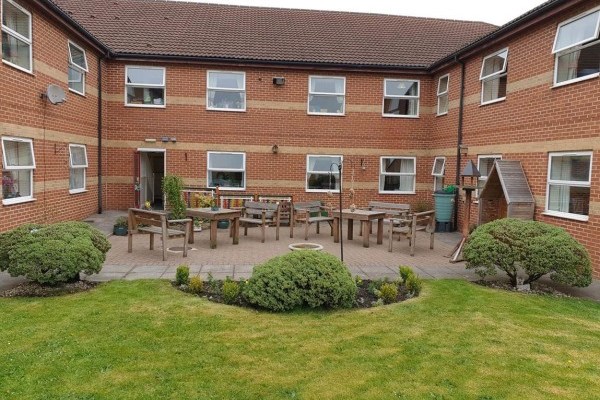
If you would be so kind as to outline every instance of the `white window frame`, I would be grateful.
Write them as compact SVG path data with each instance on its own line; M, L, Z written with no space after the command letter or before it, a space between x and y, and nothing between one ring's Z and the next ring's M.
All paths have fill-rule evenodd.
M441 116L446 115L448 114L449 106L449 85L450 83L449 78L450 74L445 74L438 79L437 98L437 116ZM443 95L447 97L447 108L445 112L440 112L440 99ZM440 92L441 83L444 78L448 79L447 80L447 84L446 89L447 90Z
M209 186L210 182L210 175L211 171L234 172L243 172L243 187L227 187L219 186L219 189L223 191L242 191L246 190L247 175L246 160L246 153L244 152L213 151L208 151L207 154L206 164L207 168L207 179L206 184L208 188L216 188L216 186ZM243 169L231 168L210 168L210 156L213 154L229 154L242 155L243 159Z
M0 21L1 27L1 31L5 32L9 35L28 44L29 46L29 63L30 69L26 69L7 60L2 57L2 62L24 72L31 74L33 74L33 59L32 55L33 51L32 28L32 14L24 8L12 0L2 0L9 3L25 14L29 17L29 39L25 37L1 23L1 18ZM3 8L1 1L0 2L0 15Z
M571 79L561 82L557 82L558 74L558 61L560 57L570 53L584 49L588 47L596 45L600 43L600 16L598 19L594 37L587 38L582 40L567 47L556 49L558 39L561 27L566 25L593 13L600 11L600 6L591 9L574 17L560 23L557 27L553 47L552 54L555 55L555 62L553 78L553 83L554 87L558 87L586 80L596 78L600 76L600 72L595 73Z
M245 112L247 107L246 84L246 72L242 71L213 70L207 70L206 91L206 110L215 111L241 112ZM243 108L239 109L231 108L227 108L209 107L209 90L231 92L243 93L244 97ZM210 73L220 73L241 74L243 77L243 89L222 88L209 86L210 78Z
M324 171L309 171L309 161L311 157L324 157L339 158L341 164L343 164L343 155L318 154L307 154L306 161L305 186L305 191L308 193L329 193L327 192L335 193L339 193L339 189L310 189L308 185L308 177L310 173L322 174ZM340 179L339 168L335 168L330 171L333 175L337 176L338 183Z
M506 100L506 96L487 101L484 102L483 98L484 94L484 84L489 81L497 79L501 79L502 77L507 76L507 71L509 52L509 48L507 47L486 56L483 58L482 63L480 75L481 86L480 105L486 105ZM503 67L500 71L494 72L488 75L484 76L483 74L486 60L505 52L506 52L506 56Z
M125 107L150 108L166 108L167 103L166 82L166 68L162 67L139 65L126 65L125 67L124 82L125 80L124 101ZM162 88L164 95L163 94L164 100L162 105L148 104L129 104L127 101L127 87L148 88ZM148 69L163 70L163 85L151 84L136 84L127 82L128 70L129 68Z
M436 189L436 180L439 178L443 179L442 180L442 189L443 187L443 180L445 177L445 171L446 157L442 156L437 156L434 158L434 162L432 168L432 174L430 174L434 177L433 188L434 192ZM437 174L435 172L435 166L438 160L442 160L442 165L441 172Z
M77 144L69 144L69 163L70 175L74 169L84 169L83 176L83 187L81 188L71 189L69 184L69 194L73 194L85 192L87 191L87 181L86 177L88 165L87 149L85 145ZM85 165L73 165L72 159L72 155L71 148L83 148L85 157Z
M380 167L378 179L378 186L379 194L416 194L416 185L417 163L415 156L380 156ZM381 179L382 176L413 176L413 191L395 191L383 190L381 184L382 180ZM414 173L392 173L384 171L383 159L413 159Z
M308 82L307 110L307 115L314 115L337 116L345 116L345 110L346 88L346 78L342 76L333 76L313 75L309 75ZM333 96L335 97L342 96L344 100L342 104L342 113L313 112L310 111L310 95L327 96ZM337 79L343 79L343 92L341 93L315 92L311 91L311 80L314 78Z
M591 187L592 175L593 155L593 151L569 151L567 152L552 152L548 153L548 168L547 173L546 194L545 209L543 214L558 217L581 221L589 221L589 215L584 215L558 211L551 210L549 209L550 195L550 184L563 185L567 185L570 187ZM587 183L579 181L551 180L551 173L552 157L561 157L563 156L590 156L590 161L589 174Z
M477 166L478 171L481 171L481 160L484 159L492 158L495 160L502 160L502 155L500 154L484 154L482 155L478 155L478 159ZM482 188L485 183L487 180L489 175L489 171L488 170L488 175L484 177L482 176L481 176L477 178L477 182L476 199L478 199L479 195L480 187ZM481 186L480 183L484 183Z
M6 199L2 199L2 205L8 205L34 201L34 178L33 173L36 168L34 149L32 139L18 137L4 136L1 137L3 169L8 171L15 170L29 170L31 178L30 181L30 196L23 196L16 198ZM32 166L13 166L9 167L7 162L6 155L7 153L4 144L7 141L29 143L32 155Z
M71 81L68 81L69 92L70 91L80 95L85 96L86 73L89 72L87 59L87 55L86 50L79 46L70 40L68 40L69 65L69 67L74 69L81 73L83 86L83 91L79 92L70 86ZM71 46L72 46L79 50L83 53L85 64L85 69L73 62L72 54L71 50Z
M420 110L420 80L412 79L407 79L385 78L384 81L383 99L382 106L382 117L399 118L419 118ZM407 115L393 114L385 113L385 98L395 99L399 99L416 100L416 113L413 115ZM408 82L417 83L417 88L418 96L411 96L387 95L387 81L403 81Z

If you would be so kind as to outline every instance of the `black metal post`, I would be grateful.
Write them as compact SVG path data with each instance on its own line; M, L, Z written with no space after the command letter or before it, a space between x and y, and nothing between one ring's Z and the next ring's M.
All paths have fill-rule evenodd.
M344 261L343 248L343 242L342 219L342 206L343 208L342 199L342 163L340 163L339 165L338 163L339 179L339 213L340 211L339 220L338 235L340 243L340 253L341 257L340 257L342 262Z

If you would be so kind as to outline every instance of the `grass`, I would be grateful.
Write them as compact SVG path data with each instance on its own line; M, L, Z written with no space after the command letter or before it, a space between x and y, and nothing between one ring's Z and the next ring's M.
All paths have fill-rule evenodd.
M164 281L108 282L90 292L56 298L34 299L0 299L0 399L423 399L593 399L600 391L600 304L590 301L515 294L479 287L463 281L427 281L421 297L403 303L372 309L332 312L300 312L289 314L272 314L217 304L177 291Z

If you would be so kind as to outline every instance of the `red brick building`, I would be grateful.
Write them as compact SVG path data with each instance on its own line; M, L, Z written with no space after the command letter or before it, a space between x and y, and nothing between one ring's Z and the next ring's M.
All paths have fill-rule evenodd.
M376 200L406 203L431 202L433 187L456 182L458 168L471 158L485 175L496 158L521 160L536 202L536 219L565 227L586 245L593 258L596 277L600 275L598 164L594 163L600 144L597 91L600 60L598 1L550 1L500 28L482 23L381 15L259 8L141 0L90 1L74 0L2 0L2 32L3 62L0 67L0 133L2 137L3 179L0 231L27 221L50 221L81 218L104 209L124 209L145 200L161 204L160 179L165 173L181 175L188 185L220 188L243 194L291 194L297 200L322 199L340 180L329 166L344 159L344 181L355 188L357 205ZM64 89L67 101L56 106L42 95L51 83Z

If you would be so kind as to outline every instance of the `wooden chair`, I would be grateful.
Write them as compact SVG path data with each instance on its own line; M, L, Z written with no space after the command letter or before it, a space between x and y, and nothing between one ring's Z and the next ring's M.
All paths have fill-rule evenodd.
M265 233L267 225L276 225L276 240L279 240L280 216L280 207L279 203L273 203L250 201L245 201L240 220L240 224L243 224L244 228L244 236L247 236L248 225L261 226L261 242L265 243Z
M331 230L331 234L333 237L333 222L332 209L328 207L323 206L321 201L312 201L308 202L294 203L291 211L290 224L290 238L293 238L294 226L297 221L305 224L305 240L308 240L308 233L310 224L316 223L316 234L320 233L320 222L327 222L330 226ZM324 212L327 215L323 215Z
M389 251L392 252L393 240L393 235L396 233L404 236L408 238L410 247L410 255L414 256L416 237L417 231L423 231L430 234L430 249L434 248L435 215L435 210L411 214L406 218L391 218L389 226Z
M128 253L132 253L133 234L142 233L150 235L150 250L154 250L154 234L160 235L163 243L163 261L167 261L167 239L175 237L183 237L183 257L187 257L187 249L188 235L191 228L192 220L188 218L177 220L167 220L167 214L162 212L131 208L128 212ZM186 224L183 230L171 226L174 224Z

